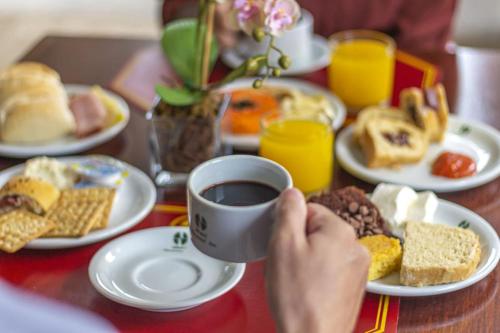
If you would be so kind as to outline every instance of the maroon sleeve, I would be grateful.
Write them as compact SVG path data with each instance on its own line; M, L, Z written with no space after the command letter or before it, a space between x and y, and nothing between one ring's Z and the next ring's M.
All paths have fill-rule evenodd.
M196 3L195 2L194 0L163 0L162 11L162 21L164 26L166 23L174 18L180 9L186 6L191 6Z
M446 43L450 40L451 26L456 6L456 0L420 0L416 1L405 1L397 18L397 43L399 48L410 51L423 51L444 50Z

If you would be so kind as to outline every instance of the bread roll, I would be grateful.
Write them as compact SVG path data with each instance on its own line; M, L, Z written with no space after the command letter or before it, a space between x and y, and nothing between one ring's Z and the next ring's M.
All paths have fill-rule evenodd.
M22 63L10 67L0 73L0 137L4 142L24 144L33 143L44 143L67 135L75 130L75 120L68 106L68 98L57 72L42 64L32 63Z

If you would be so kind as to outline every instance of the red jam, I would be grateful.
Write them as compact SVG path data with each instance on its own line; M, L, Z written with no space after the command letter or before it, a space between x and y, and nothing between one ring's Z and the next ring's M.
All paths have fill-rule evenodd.
M475 161L471 158L465 155L457 153L448 152L444 152L434 161L432 169L432 174L438 176L450 178L461 178L471 176L476 173L476 165Z

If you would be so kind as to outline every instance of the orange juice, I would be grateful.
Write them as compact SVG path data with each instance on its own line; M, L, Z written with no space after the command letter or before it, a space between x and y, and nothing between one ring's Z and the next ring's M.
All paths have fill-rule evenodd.
M261 137L259 155L272 160L284 166L290 173L293 179L294 185L305 193L308 193L325 189L330 185L333 167L333 132L330 126L319 121L304 119L285 119L271 122L265 129Z
M394 70L394 44L388 35L370 31L351 31L332 36L331 40L333 45L331 63L328 68L329 85L331 90L342 99L350 110L357 110L370 105L376 105L388 103L392 94Z

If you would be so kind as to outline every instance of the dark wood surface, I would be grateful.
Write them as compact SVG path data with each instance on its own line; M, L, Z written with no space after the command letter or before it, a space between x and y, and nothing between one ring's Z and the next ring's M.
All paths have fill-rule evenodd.
M500 277L500 268L498 267L488 277L475 285L464 290L441 296L420 298L401 298L399 332L500 332L500 293L498 289ZM500 129L500 51L465 48L457 48L456 55L444 54L434 54L420 55L442 68L443 81L447 89L451 107L453 112L463 117L482 121ZM138 50L154 45L155 41L146 40L56 37L47 37L42 40L26 55L21 59L43 62L57 70L65 83L98 84L106 87L130 57ZM130 122L125 131L109 142L87 152L109 154L149 172L149 153L147 143L147 126L143 111L132 109ZM456 202L474 211L489 221L498 233L500 229L500 177L490 183L474 189L448 194L439 194L442 198ZM372 191L373 186L363 182L336 168L334 182L334 188L353 184ZM166 191L159 191L159 197L168 200L184 201L184 190L180 188ZM22 162L19 160L0 158L0 167L2 168Z

